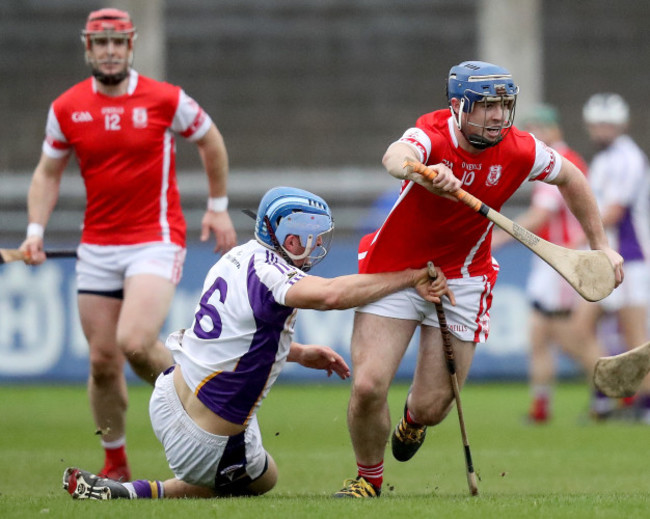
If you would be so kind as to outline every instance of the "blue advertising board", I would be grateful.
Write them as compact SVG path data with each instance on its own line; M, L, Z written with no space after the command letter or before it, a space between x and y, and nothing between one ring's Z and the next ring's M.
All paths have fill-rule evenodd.
M77 309L73 259L55 259L35 268L18 262L0 266L0 383L30 382L84 382L88 373L88 347L80 327ZM513 243L494 254L502 267L494 294L489 342L478 347L469 379L525 378L527 370L527 332L528 308L524 288L529 269L530 253L522 246ZM161 335L162 340L173 330L187 327L191 324L204 276L217 257L209 246L190 243L183 276ZM333 347L348 360L353 314L353 310L324 312L300 310L298 317L295 338L298 342L324 344ZM356 272L356 240L335 239L334 246L326 259L314 269L313 274L328 277ZM311 370L289 363L282 376L283 380L322 379L323 373ZM397 378L410 378L413 372L417 349L417 334L397 373ZM565 358L559 358L562 375L575 373L575 366ZM130 371L129 378L136 379Z

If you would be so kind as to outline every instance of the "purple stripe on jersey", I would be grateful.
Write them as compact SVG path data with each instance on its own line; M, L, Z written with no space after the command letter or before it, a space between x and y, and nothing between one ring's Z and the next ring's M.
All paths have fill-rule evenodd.
M245 424L265 388L273 366L278 349L280 337L287 319L295 309L277 303L268 287L262 283L254 267L254 258L251 258L248 268L248 297L253 313L257 329L251 341L249 349L240 359L234 371L220 373L204 384L199 391L198 397L212 410L226 420L240 424Z
M624 217L619 224L618 234L619 242L619 252L625 261L644 259L644 255L634 228L632 221L631 212L628 207Z

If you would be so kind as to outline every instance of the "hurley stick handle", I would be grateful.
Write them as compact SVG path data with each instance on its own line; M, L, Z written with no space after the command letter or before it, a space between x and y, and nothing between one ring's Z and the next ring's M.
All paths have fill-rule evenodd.
M448 327L442 302L435 304L438 319L442 337L443 345L446 361L456 405L464 450L467 481L470 495L475 496L479 495L478 486L478 479L473 464L470 447L466 431L462 406L460 395L460 387L456 370L455 358L451 338L451 334ZM429 261L427 265L429 276L433 279L437 279L437 274L433 262Z
M458 189L457 191L450 193L460 201L464 203L476 212L481 212L484 205L486 207L485 211L487 212L487 206L477 198L462 189ZM438 174L436 171L419 162L406 160L403 164L403 167L406 168L423 176L429 180L433 180Z

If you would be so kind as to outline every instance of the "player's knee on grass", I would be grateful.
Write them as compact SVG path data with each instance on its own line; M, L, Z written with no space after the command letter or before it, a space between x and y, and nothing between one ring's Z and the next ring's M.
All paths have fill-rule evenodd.
M221 471L217 476L215 482L215 492L218 497L251 496L261 495L271 490L277 484L277 467L272 457L267 453L267 459L265 468L262 474L254 480L247 475L244 467L232 467L225 471Z

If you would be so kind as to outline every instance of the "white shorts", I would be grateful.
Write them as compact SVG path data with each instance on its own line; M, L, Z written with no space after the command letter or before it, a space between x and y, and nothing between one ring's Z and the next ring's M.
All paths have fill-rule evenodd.
M624 282L612 292L609 296L598 302L604 310L610 312L619 310L624 307L629 306L646 306L650 304L650 264L643 261L630 261L624 263L623 267L624 271Z
M496 270L492 276L477 276L468 278L448 279L448 285L454 293L456 301L456 306L452 306L447 298L443 298L443 302L448 328L452 334L461 340L477 343L482 343L486 341L489 333L489 312L492 301L492 292L497 275ZM432 326L439 327L435 305L423 299L414 288L408 288L385 297L375 302L357 308L357 312L374 314L379 316L418 321L422 324Z
M186 253L186 249L174 244L154 242L145 244L118 246L112 246L81 244L77 249L76 278L78 291L84 293L108 293L120 298L125 278L138 274L154 274L178 284L181 277Z
M263 447L257 417L253 416L246 430L234 436L220 436L209 433L197 426L184 409L176 392L173 381L173 370L169 370L158 377L150 401L150 418L154 432L164 448L169 465L176 478L191 484L212 488L218 491L235 491L263 475L267 468L267 454Z
M550 266L540 258L534 255L531 265L531 271L528 280L526 289L528 298L533 306L543 313L548 315L559 314L569 314L574 307L579 297L574 288L570 286L568 282Z

